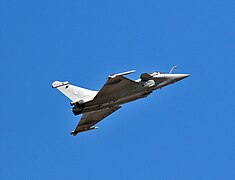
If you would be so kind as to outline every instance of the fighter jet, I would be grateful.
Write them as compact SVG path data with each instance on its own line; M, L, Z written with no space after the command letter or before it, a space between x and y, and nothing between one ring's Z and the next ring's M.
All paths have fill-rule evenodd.
M123 104L142 98L146 97L154 91L161 88L174 83L183 79L191 75L189 74L173 74L173 70L178 66L174 66L169 73L157 72L149 73L145 73L141 74L140 78L136 80L132 80L123 76L136 72L133 70L117 74L113 74L108 76L107 81L99 91L90 90L72 85L67 82L53 81L52 86L60 91L71 100L72 110L73 114L76 115L83 114L83 115L75 130L70 133L71 135L76 136L78 133L95 129L98 129L94 125L96 124L114 112L121 108Z

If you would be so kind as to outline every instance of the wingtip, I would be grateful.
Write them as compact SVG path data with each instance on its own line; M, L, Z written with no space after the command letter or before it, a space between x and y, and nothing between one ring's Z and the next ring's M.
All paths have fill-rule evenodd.
M136 72L136 70L133 70L129 71L116 74L112 74L107 77L109 78L114 78L118 76L122 76L130 74Z
M75 136L79 133L77 131L73 131L69 133L71 134L69 135Z

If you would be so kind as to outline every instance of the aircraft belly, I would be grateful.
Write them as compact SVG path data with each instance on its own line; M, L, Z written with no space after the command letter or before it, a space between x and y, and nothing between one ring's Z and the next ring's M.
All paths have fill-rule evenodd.
M102 99L99 103L99 101L95 104L90 106L86 106L83 110L83 112L88 112L95 111L101 109L103 109L115 106L127 103L138 99L143 98L147 96L152 92L146 91L145 92L141 92L130 95L125 94L127 95L121 97L119 96L113 96L112 98Z

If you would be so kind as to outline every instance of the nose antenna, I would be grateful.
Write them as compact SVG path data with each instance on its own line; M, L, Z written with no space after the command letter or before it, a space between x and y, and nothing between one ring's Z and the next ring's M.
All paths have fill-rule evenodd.
M177 66L173 66L169 73L170 74L172 74L174 69L179 67Z

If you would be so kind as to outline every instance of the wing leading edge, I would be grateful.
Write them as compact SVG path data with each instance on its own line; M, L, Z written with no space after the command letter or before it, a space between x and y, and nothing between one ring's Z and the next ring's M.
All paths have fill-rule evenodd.
M76 136L78 133L90 130L96 129L97 128L93 126L114 112L121 108L121 106L117 106L106 109L104 109L97 111L96 111L85 113L83 115L75 130L70 133L71 135Z

